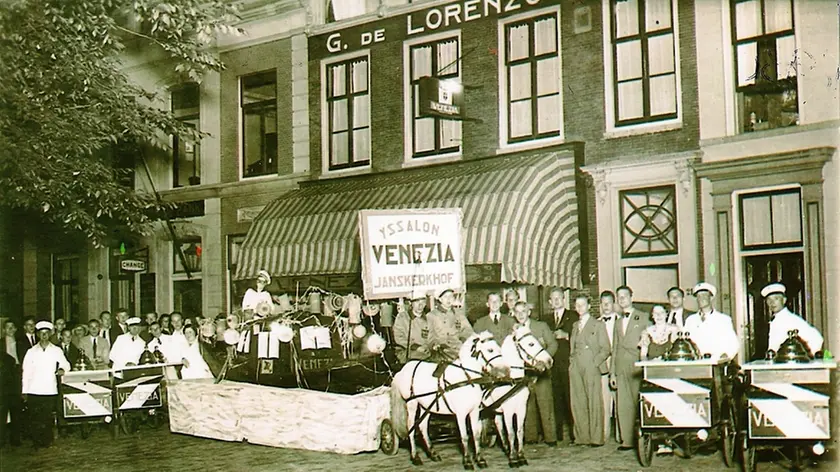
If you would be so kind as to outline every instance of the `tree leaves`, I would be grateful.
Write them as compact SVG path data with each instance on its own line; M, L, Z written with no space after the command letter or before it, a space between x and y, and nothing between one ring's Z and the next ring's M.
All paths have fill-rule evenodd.
M0 3L0 207L28 212L34 220L58 225L69 231L78 232L100 245L116 226L131 232L144 232L168 206L151 195L140 193L123 185L127 171L113 167L115 152L136 157L152 148L170 148L168 137L176 133L184 140L199 140L202 134L176 120L168 110L166 98L131 81L124 70L127 56L163 54L171 59L157 71L171 83L199 79L208 71L223 68L217 56L205 48L219 35L239 31L229 25L236 20L234 8L222 0L18 0Z

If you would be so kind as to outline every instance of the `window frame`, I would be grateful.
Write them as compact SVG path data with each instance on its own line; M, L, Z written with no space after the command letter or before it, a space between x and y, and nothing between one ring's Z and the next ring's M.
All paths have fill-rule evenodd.
M435 127L435 150L415 153L416 129L414 86L418 80L412 80L413 72L413 49L430 45L436 46L441 43L453 40L457 41L457 73L450 77L451 73L444 76L435 76L450 80L454 79L460 81L462 77L462 39L460 30L453 30L424 36L403 42L404 88L404 105L405 163L409 165L460 157L463 151L463 120L447 120L451 121L459 121L461 128L461 141L456 148L441 148L440 137L440 126L442 118L434 117ZM437 49L433 49L433 58Z
M679 1L671 0L671 34L673 34L676 113L670 114L665 119L660 114L654 119L648 118L634 119L632 123L628 120L618 121L617 65L615 35L617 26L614 20L614 0L602 0L602 8L604 60L605 122L605 138L617 138L648 133L669 131L682 128L683 118L680 38L679 7ZM645 59L643 56L643 87L645 87L644 79L647 68ZM640 8L640 35L642 24L644 20L644 10ZM661 29L656 36L664 34ZM647 108L651 104L646 103Z
M73 306L76 306L79 311L81 308L81 266L82 260L78 254L52 254L52 271L53 320L63 318L68 324L73 321L77 321L81 313L72 313ZM67 279L61 277L59 267L64 261L70 265L71 278ZM60 308L61 302L64 298L63 287L69 287L69 290L67 303L70 307L70 313L64 313L63 308ZM74 265L75 267L75 279L72 275Z
M798 74L782 79L777 78L779 57L776 57L776 67L772 72L773 78L767 77L764 71L768 65L761 66L761 71L755 70L755 83L748 85L740 85L740 75L738 47L745 44L754 43L756 48L756 68L758 68L760 54L772 48L775 52L778 39L789 36L793 38L795 52L798 48L796 2L789 0L791 28L770 33L765 33L767 20L766 15L765 0L756 0L760 6L761 34L744 38L739 40L737 29L738 16L737 5L752 0L729 0L729 22L731 41L734 82L736 125L736 134L742 134L753 131L746 129L750 122L744 117L743 102L748 95L759 95L782 94L788 91L796 92L797 115L801 115L800 96ZM761 80L762 76L768 80Z
M332 174L362 171L370 169L373 158L373 126L371 112L373 104L371 99L369 103L368 127L370 138L370 158L366 161L351 162L337 166L332 166L332 124L329 101L329 89L331 82L329 75L331 68L343 63L349 64L363 58L367 63L367 75L368 81L366 93L372 100L371 87L372 83L371 76L371 62L369 49L365 49L346 54L340 55L321 61L320 71L321 75L321 120L322 153L321 157L322 165L322 174ZM350 138L354 129L351 120L348 120L348 127ZM352 118L352 105L348 99L348 118ZM352 140L348 139L348 152L352 153Z
M619 231L618 239L621 249L621 258L625 260L650 257L667 256L674 256L679 255L679 215L677 187L675 184L660 185L644 187L623 189L618 191ZM644 194L648 195L648 200L651 193L657 191L667 191L671 201L673 201L673 249L669 250L666 249L653 251L649 250L645 252L637 253L628 253L625 247L625 241L626 221L630 215L625 214L624 205L626 194ZM650 204L649 200L646 204Z
M199 84L192 82L180 84L170 89L170 109L178 121L184 122L188 126L192 126L185 122L196 121L196 131L201 131L200 121L201 117L201 90ZM191 86L195 86L198 97L196 112L178 116L178 110L174 109L175 104L174 95ZM181 188L193 185L179 182L179 176L180 170L179 166L181 138L177 135L172 135L173 162L172 173L172 188ZM194 148L195 160L193 166L192 177L201 177L201 147L200 142L194 142Z
M563 142L565 138L565 127L563 81L563 70L562 27L560 6L556 5L511 16L499 20L498 25L497 52L499 76L499 150L539 147ZM538 118L534 120L531 137L525 138L510 138L510 128L509 71L507 58L508 52L507 31L511 25L530 21L532 26L536 19L553 15L556 22L556 41L557 49L556 54L558 65L558 93L561 110L559 114L557 133L539 135L537 126ZM537 99L535 82L537 74L532 70L532 118ZM529 55L528 60L535 62L530 54L533 50L533 41L529 46ZM530 36L534 28L530 28Z
M276 140L279 139L278 90L277 68L271 68L240 75L238 78L239 94L239 117L240 121L239 130L239 176L240 180L274 177L278 176L279 166L279 142L277 143L278 153L275 159L275 170L268 169L268 163L264 161L263 173L246 175L247 166L246 161L246 116L249 111L259 111L261 119L260 124L260 142L262 159L265 160L266 155L265 122L265 110L274 109L275 119ZM245 91L244 80L249 77L270 73L274 72L274 98L251 103L244 103L244 95Z
M804 205L802 193L802 187L794 187L782 188L752 192L745 192L737 194L739 233L738 242L742 253L748 253L751 251L759 251L773 249L802 248L805 244L804 209ZM770 197L771 199L769 220L772 221L773 215L772 196L789 195L796 194L800 197L797 200L799 204L799 213L800 237L799 241L791 241L778 243L758 244L747 245L745 239L745 221L743 205L745 199L765 197ZM772 239L773 229L771 224L770 229Z

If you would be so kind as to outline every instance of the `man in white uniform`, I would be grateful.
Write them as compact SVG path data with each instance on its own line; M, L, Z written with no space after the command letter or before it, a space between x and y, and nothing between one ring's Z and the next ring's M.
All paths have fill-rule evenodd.
M53 327L52 323L45 321L39 321L35 327L39 342L27 351L23 361L22 382L22 391L29 409L28 421L29 431L36 449L43 447L49 447L53 441L53 412L57 401L58 389L56 375L62 375L71 368L61 349L50 342Z
M716 294L716 289L712 284L701 282L694 287L692 293L697 299L699 311L688 317L684 326L684 331L688 332L690 338L696 345L701 355L709 354L713 360L725 356L729 359L734 359L739 351L740 343L734 328L731 317L714 309L712 302Z
M246 312L246 319L248 319L247 312L250 310L252 314L257 311L259 304L265 302L271 307L273 303L270 293L264 290L266 287L271 284L271 278L269 273L265 270L259 270L256 285L256 290L249 288L244 295L242 303L242 310Z
M115 369L121 369L128 366L133 366L138 364L140 357L145 349L146 343L140 336L140 319L137 317L131 317L126 322L129 332L118 336L111 349L110 354L110 358L113 363L112 367Z
M820 332L800 316L789 311L786 305L786 287L780 283L772 283L763 288L761 292L770 311L771 315L768 344L768 349L775 352L787 338L789 330L798 330L798 335L806 344L812 356L822 349L824 340Z

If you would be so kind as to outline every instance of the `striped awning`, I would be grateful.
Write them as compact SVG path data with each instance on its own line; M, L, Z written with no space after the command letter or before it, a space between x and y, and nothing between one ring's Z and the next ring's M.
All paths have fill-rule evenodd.
M581 284L581 261L578 228L574 156L571 151L560 151L531 156L503 157L369 176L363 178L306 184L270 203L256 218L239 252L236 279L253 278L261 268L276 276L343 274L362 272L358 229L358 210L367 209L460 208L463 214L463 252L467 265L501 264L502 281L579 288Z

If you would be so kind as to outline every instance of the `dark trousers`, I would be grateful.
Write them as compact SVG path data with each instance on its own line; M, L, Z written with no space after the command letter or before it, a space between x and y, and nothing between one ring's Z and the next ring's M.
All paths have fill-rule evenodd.
M29 431L35 447L47 447L51 445L53 441L54 412L57 400L57 395L37 395L29 394L27 399L29 415L28 415Z
M12 446L16 446L20 445L21 439L21 426L22 422L21 413L22 413L19 399L15 400L11 400L0 405L0 448L5 444L7 433L9 438L9 442ZM6 422L10 417L10 423Z
M554 396L553 396L551 379L545 376L541 376L537 378L536 382L530 385L530 394L526 409L526 414L524 428L525 442L536 442L538 435L538 430L542 431L544 441L547 443L553 443L557 441L556 426L554 415Z
M563 424L569 425L570 440L574 440L573 427L574 423L571 408L570 390L569 369L569 363L558 362L555 358L555 363L552 369L551 378L554 396L555 418L558 439L563 441Z

